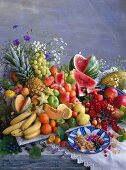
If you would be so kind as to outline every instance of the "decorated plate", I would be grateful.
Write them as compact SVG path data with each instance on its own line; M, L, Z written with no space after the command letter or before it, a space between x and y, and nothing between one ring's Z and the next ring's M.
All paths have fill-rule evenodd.
M77 128L72 131L69 135L68 138L68 142L71 147L77 151L81 152L85 154L95 154L100 152L107 148L110 143L110 138L109 136L104 130L100 129L90 126L85 126L83 127ZM96 135L100 138L99 139L103 141L103 142L98 149L94 150L86 150L82 151L79 146L78 146L76 142L76 138L77 134L82 135L80 136L93 135L91 136Z

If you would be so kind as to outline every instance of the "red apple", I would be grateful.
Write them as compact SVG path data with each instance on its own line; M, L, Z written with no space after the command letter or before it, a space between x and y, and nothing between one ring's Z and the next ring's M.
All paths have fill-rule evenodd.
M100 102L101 101L103 100L103 95L99 94L96 94L95 97L96 100Z
M62 93L60 94L59 99L60 103L65 104L67 104L65 105L69 104L70 100L69 93L65 92L67 93Z
M118 96L118 92L114 87L110 87L108 88L104 91L104 95L108 98L112 98L113 99L117 97Z
M75 104L76 103L80 102L78 98L75 96L70 98L70 102Z
M124 114L124 112L116 108L115 108L113 112L112 113L112 118L117 120L121 118Z
M115 98L113 103L116 108L120 108L121 106L122 105L126 107L126 95L122 95L118 96Z

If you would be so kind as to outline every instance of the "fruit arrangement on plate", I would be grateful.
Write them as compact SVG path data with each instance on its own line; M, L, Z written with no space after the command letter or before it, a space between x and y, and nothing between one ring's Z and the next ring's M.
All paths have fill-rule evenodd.
M90 57L86 58L79 54L77 54L70 60L69 65L62 65L59 67L51 63L48 59L49 51L43 51L40 47L37 51L31 45L29 49L19 44L11 44L4 56L4 61L9 67L8 77L4 77L1 81L1 102L3 102L1 108L6 113L1 116L1 135L5 136L9 135L31 141L41 135L47 135L47 144L55 144L63 146L67 143L68 137L67 131L74 127L91 125L94 130L101 129L101 131L111 136L109 129L112 128L114 132L119 133L118 140L123 142L126 138L126 134L125 129L120 128L117 122L126 121L126 95L120 89L126 89L125 79L126 77L126 72L121 70L108 74L98 82L96 80L99 74L100 68L99 62L95 56L91 55ZM101 146L105 144L102 141Z

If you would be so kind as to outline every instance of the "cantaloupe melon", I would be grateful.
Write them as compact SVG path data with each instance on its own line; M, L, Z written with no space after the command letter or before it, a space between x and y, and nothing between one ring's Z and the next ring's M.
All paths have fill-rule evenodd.
M62 117L62 111L55 109L47 104L46 104L44 109L46 113L49 117L51 119L56 120L61 117Z

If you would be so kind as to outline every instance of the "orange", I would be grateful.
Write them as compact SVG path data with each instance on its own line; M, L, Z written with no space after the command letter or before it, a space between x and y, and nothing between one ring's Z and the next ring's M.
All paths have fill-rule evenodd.
M54 143L58 145L60 144L61 140L59 137L55 137Z
M57 131L58 127L53 127L53 132L56 133L57 133Z
M65 93L66 91L64 87L60 87L59 90L60 95L61 93Z
M66 84L65 82L64 87L67 92L70 92L72 88L71 84L67 83Z
M52 128L56 126L56 121L54 120L50 120L50 124Z
M48 115L44 112L40 114L39 117L40 122L44 124L48 124L49 123L49 119Z
M56 66L52 66L50 69L51 74L54 75L57 73L58 73L58 68Z
M76 96L76 91L72 90L70 92L70 96L71 98Z
M43 124L41 128L41 132L42 134L47 135L51 133L52 132L52 128L50 124Z
M25 96L29 95L29 89L25 87L25 88L22 89L21 92L22 95Z
M55 139L55 135L53 134L51 134L47 140L48 143L53 143Z

